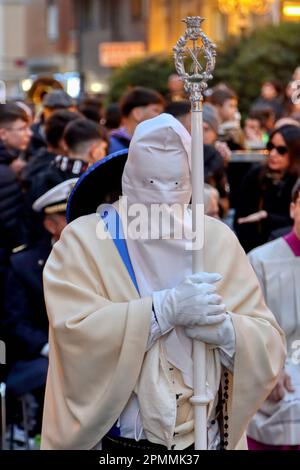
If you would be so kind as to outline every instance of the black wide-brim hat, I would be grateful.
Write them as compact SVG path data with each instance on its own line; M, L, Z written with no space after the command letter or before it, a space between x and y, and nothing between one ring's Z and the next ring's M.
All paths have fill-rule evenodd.
M122 191L122 176L124 168L128 155L128 149L124 149L113 153L91 166L79 179L69 197L67 208L67 222L69 223L82 216L95 213L100 204L106 203L111 204L120 198Z

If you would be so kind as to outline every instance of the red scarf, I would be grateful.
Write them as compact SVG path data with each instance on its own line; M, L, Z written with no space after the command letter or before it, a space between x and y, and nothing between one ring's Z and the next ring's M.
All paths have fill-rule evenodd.
M295 256L300 256L300 240L297 236L294 230L293 229L290 233L283 237L286 242L289 246L293 252Z

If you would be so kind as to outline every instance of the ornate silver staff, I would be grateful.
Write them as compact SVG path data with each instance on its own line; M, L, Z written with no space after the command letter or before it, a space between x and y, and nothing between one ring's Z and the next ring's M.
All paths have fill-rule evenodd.
M203 92L207 87L207 81L212 78L212 73L215 67L216 47L202 31L201 27L204 17L188 17L183 20L187 25L185 33L181 36L173 50L176 70L178 74L184 83L184 87L190 98L192 114L192 168L191 172L192 178L192 215L193 231L196 236L196 240L202 241L201 246L193 246L193 273L203 271L204 211L204 168L203 145L203 129L202 106ZM190 399L194 407L195 450L207 450L207 406L210 400L207 396L206 387L206 344L194 339L193 344L194 374L194 396ZM185 62L188 57L192 59L190 74L185 69ZM200 64L200 53L204 58L205 65ZM188 41L192 41L192 47L187 46Z

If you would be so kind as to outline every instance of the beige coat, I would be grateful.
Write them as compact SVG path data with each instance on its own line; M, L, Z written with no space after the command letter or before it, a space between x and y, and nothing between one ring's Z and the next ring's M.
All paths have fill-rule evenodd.
M140 298L112 241L97 239L96 231L103 232L103 226L97 215L93 214L78 219L66 227L59 242L54 247L44 271L44 287L50 326L49 340L50 344L49 368L46 392L42 436L42 449L91 449L97 444L117 420L134 390L138 395L143 426L147 437L153 441L169 445L176 420L167 417L176 415L175 391L166 371L162 343L159 339L146 354L146 347L151 321L152 297ZM233 320L236 336L236 350L234 368L234 377L230 376L229 393L229 448L237 448L249 421L274 386L284 362L284 342L281 331L270 311L265 306L259 285L246 256L233 233L221 222L207 217L205 232L207 243L205 251L205 271L220 272L223 276L219 290L229 311L233 312ZM208 354L209 368L208 382L212 390L218 386L220 363L216 351Z

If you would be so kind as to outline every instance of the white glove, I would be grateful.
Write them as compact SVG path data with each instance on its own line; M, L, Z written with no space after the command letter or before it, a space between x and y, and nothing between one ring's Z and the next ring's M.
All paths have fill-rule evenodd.
M234 355L235 349L235 333L230 314L226 314L224 320L216 324L210 325L199 326L195 326L192 328L185 328L186 335L191 338L204 342L215 347L221 348L230 356Z
M226 317L226 309L224 304L222 304L222 299L216 292L216 287L212 284L221 280L222 276L217 273L211 273L201 272L189 276L175 288L158 291L152 293L154 309L162 334L165 333L175 326L179 326L192 327L196 325L211 325L223 321Z

